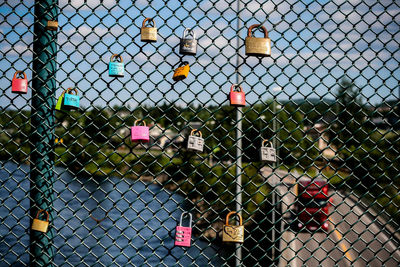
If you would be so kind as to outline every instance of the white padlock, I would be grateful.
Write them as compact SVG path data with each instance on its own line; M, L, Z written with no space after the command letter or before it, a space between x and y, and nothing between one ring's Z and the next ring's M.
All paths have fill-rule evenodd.
M188 139L187 148L189 150L201 152L203 152L204 144L204 138L203 140L201 131L197 130L198 129L193 129ZM197 136L196 134L198 133L199 135Z
M269 141L270 147L265 146L265 142L266 144L268 141L269 140L264 140L262 143L262 145L260 151L260 157L261 161L265 161L276 162L276 151L272 144L272 142L270 142Z

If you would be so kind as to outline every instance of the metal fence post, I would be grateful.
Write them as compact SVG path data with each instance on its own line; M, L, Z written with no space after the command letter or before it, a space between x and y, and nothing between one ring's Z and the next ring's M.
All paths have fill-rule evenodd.
M236 169L235 173L236 179L236 190L235 194L236 210L239 214L242 214L241 209L242 211L242 182L241 178L242 166L242 119L243 117L242 112L242 108L236 108L236 120L237 118L236 125ZM237 60L236 65L236 84L240 85L241 78L239 73L240 69L240 59L239 55L240 43L240 38L239 34L240 30L240 19L241 1L239 0L237 3L237 46L236 48L238 52L236 60ZM235 266L242 266L242 248L240 243L236 243L235 256Z
M45 29L48 20L57 20L57 0L36 0L35 5L34 40L33 49L32 85L33 89L32 94L32 132L30 137L31 149L31 171L30 175L31 181L30 195L31 199L31 217L35 216L38 209L44 209L50 213L50 223L48 232L44 233L33 231L30 232L30 248L31 258L30 266L52 266L53 262L54 252L52 248L52 244L55 233L52 224L54 218L53 209L54 194L53 190L54 174L54 152L53 154L54 142L55 114L54 113L55 101L54 97L56 88L56 56L57 52L56 43L57 31L50 31Z

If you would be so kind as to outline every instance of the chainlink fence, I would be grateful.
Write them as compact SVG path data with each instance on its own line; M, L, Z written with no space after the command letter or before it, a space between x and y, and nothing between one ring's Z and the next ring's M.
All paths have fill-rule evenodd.
M400 207L400 111L399 107L400 55L400 4L396 1L289 1L211 1L47 0L27 1L0 1L1 94L0 139L0 266L298 266L398 266L400 259L399 241ZM254 24L264 24L272 44L271 57L245 56L245 40L248 28ZM225 219L230 210L238 212L243 216L244 243L223 243ZM184 211L193 215L190 247L175 246L175 229ZM80 101L78 110L55 110L57 100L67 88L76 88ZM198 42L196 56L179 54L179 43L185 28L192 28ZM141 42L140 29L145 18L153 18L158 31L156 43ZM150 130L148 143L131 141L131 128L137 120L144 120ZM12 79L17 70L25 71L28 81L28 94L11 93ZM245 93L246 107L230 106L228 97L232 84L239 84ZM44 209L50 215L47 233L30 230L38 209ZM114 53L122 56L125 72L123 77L109 77L109 61ZM187 150L189 136L194 128L202 132L204 151ZM277 161L260 161L260 152L264 139L267 146L275 149ZM186 79L177 82L172 79L174 72L186 60L191 68ZM58 22L58 30L52 31L45 28L49 20ZM259 28L253 31L256 37L264 37ZM185 216L184 226L190 225Z

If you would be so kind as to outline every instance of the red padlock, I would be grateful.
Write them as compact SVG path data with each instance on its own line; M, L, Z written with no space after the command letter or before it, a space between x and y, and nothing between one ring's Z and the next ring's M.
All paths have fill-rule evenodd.
M12 80L12 91L13 93L26 94L28 89L28 81L26 75L23 71L17 71L14 75L14 76ZM22 73L24 77L22 79L21 76ZM18 76L20 78L17 78L17 74Z
M233 84L231 87L229 95L229 98L231 106L239 106L241 107L246 105L245 102L245 94L243 91L242 87L237 84ZM239 91L238 89L239 87Z

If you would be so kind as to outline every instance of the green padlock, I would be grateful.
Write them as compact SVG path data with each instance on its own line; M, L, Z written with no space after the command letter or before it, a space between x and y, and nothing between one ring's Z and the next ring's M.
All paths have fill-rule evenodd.
M68 90L69 89L65 90L64 90L60 96L58 97L56 106L56 110L65 110L64 105L64 100L65 94Z
M55 109L61 111L62 109L63 104L64 100L64 98L65 92L68 90L64 90L62 94L59 97L57 101Z

